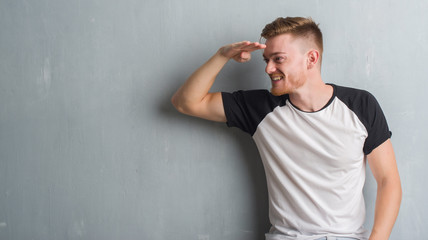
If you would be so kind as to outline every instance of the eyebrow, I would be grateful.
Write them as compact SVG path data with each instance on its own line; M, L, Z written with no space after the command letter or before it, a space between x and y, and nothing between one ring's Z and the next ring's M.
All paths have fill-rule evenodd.
M272 53L268 56L271 57L275 55L282 54L286 54L286 52L275 52L273 53ZM263 58L267 59L265 58L267 58L263 53Z

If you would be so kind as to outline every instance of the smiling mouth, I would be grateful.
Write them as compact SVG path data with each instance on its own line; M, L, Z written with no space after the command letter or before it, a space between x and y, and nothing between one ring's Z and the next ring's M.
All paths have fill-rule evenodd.
M271 76L271 80L275 82L278 81L282 80L284 77L282 76Z

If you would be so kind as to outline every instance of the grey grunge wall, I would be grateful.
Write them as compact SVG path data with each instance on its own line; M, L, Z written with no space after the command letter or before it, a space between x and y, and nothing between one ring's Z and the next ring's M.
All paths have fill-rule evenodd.
M243 40L258 41L261 29L278 16L310 16L319 23L324 35L325 48L322 75L325 82L365 89L373 93L382 106L390 126L404 191L401 209L391 239L426 239L428 234L428 195L426 188L428 119L425 96L428 91L426 59L428 52L428 2L419 0L399 1L288 0L254 1L220 0L216 1L94 0L0 0L0 239L11 240L103 239L198 240L262 240L269 227L266 182L260 158L250 136L225 125L181 115L171 106L170 97L191 73L224 44ZM244 64L228 63L213 87L214 91L231 91L242 89L270 88L260 52L256 52L251 61ZM373 223L376 184L368 168L365 190L368 229Z

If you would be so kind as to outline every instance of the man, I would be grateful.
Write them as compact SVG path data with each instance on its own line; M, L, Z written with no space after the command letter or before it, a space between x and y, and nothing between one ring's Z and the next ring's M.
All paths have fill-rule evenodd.
M321 29L309 18L292 17L277 19L265 27L261 34L266 40L265 44L245 41L223 46L207 62L194 72L172 98L173 105L182 113L214 121L227 122L229 127L238 127L252 136L260 152L266 173L269 196L269 216L272 226L270 232L266 234L266 239L367 239L368 235L370 240L388 239L398 214L401 198L401 185L394 154L390 139L391 134L381 109L374 97L369 92L324 83L321 77L321 63L323 48ZM241 62L250 61L251 52L264 48L265 70L272 82L271 92L264 90L240 91L232 93L208 92L221 68L231 59ZM362 227L365 217L365 207L362 191L365 179L365 166L366 158L377 182L377 198L375 208L374 226L370 234Z

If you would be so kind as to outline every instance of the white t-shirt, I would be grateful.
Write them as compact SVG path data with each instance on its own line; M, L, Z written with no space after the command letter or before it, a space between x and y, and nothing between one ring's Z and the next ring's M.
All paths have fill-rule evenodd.
M363 228L365 217L365 205L362 191L365 180L365 156L391 136L385 117L375 98L366 91L332 85L334 89L332 97L325 107L316 112L305 112L300 110L291 103L288 95L274 96L266 90L239 91L232 93L222 93L223 102L228 126L240 128L252 136L258 148L264 165L267 181L269 197L269 216L272 226L270 233L266 234L266 239L314 239L325 236L339 236L366 239L369 233Z

